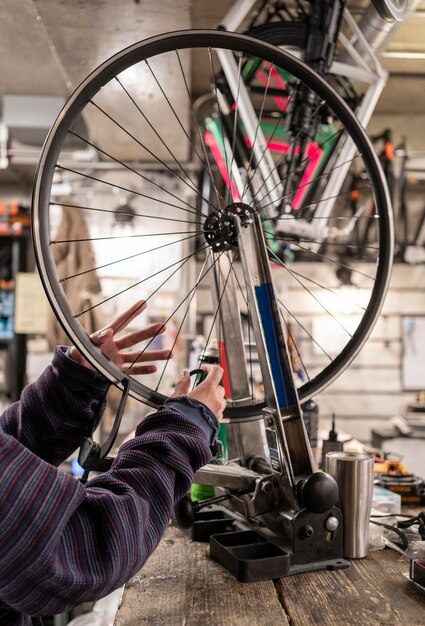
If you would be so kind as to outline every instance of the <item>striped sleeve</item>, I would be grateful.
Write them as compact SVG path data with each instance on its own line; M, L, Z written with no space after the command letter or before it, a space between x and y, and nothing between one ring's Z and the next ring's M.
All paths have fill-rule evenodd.
M101 418L105 407L105 400L108 384L105 378L96 372L84 367L67 356L65 347L56 347L52 362L35 382L27 386L23 391L19 402L12 404L3 414L0 419L0 428L6 433L12 436L41 458L54 465L59 465L82 443L84 436L92 432Z
M195 471L210 459L210 442L216 426L205 428L205 408L199 404L197 416L185 417L183 408L181 412L166 407L145 419L137 429L135 438L122 446L110 471L91 480L84 486L73 478L40 459L11 436L0 432L0 601L15 610L31 615L49 615L63 612L82 602L98 599L120 586L139 570L157 545L169 521L174 501L188 491Z

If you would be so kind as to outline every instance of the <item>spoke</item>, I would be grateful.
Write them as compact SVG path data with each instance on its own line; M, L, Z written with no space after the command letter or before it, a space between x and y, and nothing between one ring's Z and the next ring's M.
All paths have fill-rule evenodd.
M190 208L191 210L180 207L180 210L199 216L202 213L195 207L181 198L174 194L151 179L147 177L121 160L113 156L77 133L68 130L68 133L75 136L115 162L119 164L126 169L134 173L143 180L154 186L163 192Z
M179 309L190 296L192 291L196 290L199 283L196 283L186 295L185 297L164 322L155 334L144 347L140 353L138 354L136 358L132 363L130 367L132 367L139 358L144 354L151 344L171 318L172 318ZM216 259L209 267L206 271L201 279L202 280L216 263L218 259ZM146 301L147 302L157 290L152 293ZM218 258L224 253L220 252Z
M187 237L164 244L151 249L136 253L129 256L106 263L93 268L82 271L59 279L59 283L62 283L73 278L105 268L143 255L186 241L191 238L196 237L196 233Z
M231 153L230 176L229 187L226 194L228 203L231 199L231 183L233 177L233 182L235 182L233 176L233 166L235 159L235 153L236 139L239 101L240 91L241 74L242 66L242 54L239 52L237 84L238 84L234 112L233 127L232 140Z
M138 196L142 197L179 210L187 211L187 209L175 205L164 200L159 199L126 187L112 183L84 173L56 164L56 168L66 171L70 172L88 179L105 184L114 188L120 189L131 193ZM166 218L172 221L183 221L177 219L171 218ZM192 222L185 222L188 223L194 223Z
M206 351L212 334L221 305L229 278L230 276L234 261L234 257L230 262L230 267L226 278L223 287L222 291L219 297L215 313L212 322L210 330L207 338L205 344L200 360L202 362L205 356Z
M313 293L297 276L300 276L304 279L308 280L314 284L325 290L328 290L335 294L331 289L324 287L318 283L292 270L279 259L273 252L269 247L268 249L271 254L276 257L278 264L288 271L288 272L304 290L308 292L312 297L328 315L330 315L346 334L351 338L352 336L351 334L343 325L323 304Z
M322 240L294 238L295 239L291 239L287 236L277 236L272 234L274 233L269 233L269 235L273 235L276 240L284 242L289 244L302 242L303 243L328 244L334 246L341 246L345 248L350 248L356 251L360 248L363 250L364 249L379 251L379 247L375 246L365 245L355 244L349 244L342 242L327 241L323 239Z
M348 269L357 274L374 281L376 280L376 277L367 274L353 267L343 263L337 259L332 258L318 253L310 250L307 248L302 246L296 242L292 242L291 245L295 245L302 250L307 252L311 255L327 261L333 263L339 267L342 267Z
M345 130L346 129L342 128L334 133L324 141L316 146L312 152L295 166L292 170L290 169L287 173L285 177L279 184L275 185L272 189L259 200L256 201L259 205L274 189L281 184L285 184L291 175L299 172L302 165L306 163L318 150L323 148L329 141L333 139L338 135L342 135ZM282 161L287 155L289 151L285 151L281 156L276 163L272 171L276 170ZM267 178L267 179L271 176L271 172Z
M161 284L159 288L161 287L185 265L188 261L191 258L200 251L205 249L209 246L206 243L204 246L200 246L192 253L180 260L171 264L170 265L139 281L120 291L109 297L74 315L74 318L78 318L84 314L102 305L120 295L127 292L145 282L180 263L180 266ZM148 299L145 299L146 302L157 290L151 294Z
M208 257L206 257L194 286L191 289L186 296L179 305L173 312L167 320L165 324L169 321L186 300L189 299L189 301L176 334L173 344L169 353L172 354L176 344L182 328L190 309L191 305L197 289L199 285L210 270L217 262L218 258L209 266L208 270L204 272ZM159 379L156 386L155 391L157 391L160 385L170 360L168 357L165 364Z
M343 264L340 259L334 259L328 256L323 255L308 249L296 242L293 242L296 246L305 252L309 252L310 256L318 257L318 258L338 266L339 267L343 267L359 275L374 281L376 280L376 277L361 271L361 270L357 269L351 265Z
M363 156L359 153L351 159L349 159L338 165L332 168L328 171L324 173L301 185L298 185L294 190L287 193L283 195L281 199L282 201L292 195L295 195L299 190L316 183L323 178L329 178L332 173L341 167L342 167L348 163L352 162L357 158ZM279 220L284 219L291 219L291 217L287 215L279 216ZM301 209L297 210L297 214L304 211L304 207ZM324 217L313 218L316 219L328 219L330 218ZM278 186L279 185L274 185L273 190ZM364 217L371 217L369 216L361 216Z
M90 100L90 104L91 104L101 112L105 116L109 119L126 134L132 139L149 154L159 163L165 168L174 176L178 178L187 185L191 188L185 180L172 168L165 162L160 158L138 139L116 120L103 109L92 100Z
M121 239L132 238L155 237L159 236L172 235L188 234L189 231L183 231L181 232L165 232L134 235L111 236L101 237L95 237L78 239L60 240L54 240L49 242L49 245L54 245L58 244L79 242L90 241L99 241ZM192 235L202 234L203 231L193 231Z
M247 303L248 325L248 344L249 358L250 366L249 364L250 372L250 387L251 397L255 398L254 397L254 388L253 367L252 352L251 331L252 321L250 305L248 299Z
M356 220L354 221L363 220L371 220L375 221L381 217L376 214L372 215L360 215L330 216L331 217L324 216L309 216L310 221L317 220L347 221ZM292 222L294 219L294 214L288 215L280 216L277 220L278 222L287 220ZM297 214L303 210L305 209L300 209Z
M327 245L328 244L332 246L342 246L348 249L350 248L356 251L360 248L363 250L373 250L378 253L380 247L376 246L369 246L357 244L351 244L339 241L331 241L324 239L303 239L300 237L296 237L296 235L286 235L281 232L283 231L278 231L279 234L277 235L268 231L263 231L266 233L277 241L281 241L288 244L310 243Z
M178 268L172 272L172 274L165 279L147 298L144 298L144 303L147 304L152 297L176 274L180 271L185 264L189 261L192 256L202 250L205 250L207 246L203 248L199 248L195 250L192 254L188 255ZM165 323L160 326L157 332L151 339L147 345L144 349L145 350L150 346L153 341L161 332L164 327ZM122 327L126 325L131 316L131 315L125 319L117 330L116 333Z
M341 192L337 194L323 198L322 198L304 206L300 211L305 211L311 207L315 207L319 204L323 202L352 194L353 191L361 191L365 189L371 189L371 184L367 184L360 187L349 190L345 192ZM261 206L261 211L262 211L269 206L275 202L270 202Z
M229 166L226 145L226 135L224 131L223 119L223 115L218 96L219 91L217 86L215 74L214 64L210 47L208 47L208 51L210 70L211 75L213 83L213 88L214 96L218 112L224 149L224 154L225 164L229 180L229 185L231 188L232 174L229 170Z
M217 326L217 331L218 335L217 339L217 343L219 359L220 361L220 348L221 342L224 336L224 332L222 320L222 316L220 316ZM217 283L215 289L216 293L220 294L220 287L222 278L222 274L221 270L219 270L216 283Z
M181 163L176 157L167 144L158 132L155 127L150 121L146 115L130 93L116 75L115 79L147 123L151 129L168 152L178 167L179 167L191 184L189 186L188 181L181 177L176 174L184 184L188 186L196 195L200 192L198 187ZM202 198L207 202L206 198ZM217 209L215 206L213 208Z
M247 168L246 168L248 176L251 170L252 162L254 154L254 148L257 138L259 129L261 124L265 103L267 97L272 71L274 66L271 62L269 69L267 80L260 109L260 114L257 118L256 129L255 127L254 137L252 142L250 156ZM242 201L247 191L250 180L246 179L241 196L241 201ZM257 168L255 166L252 176L255 174ZM266 145L265 151L267 148L267 143Z
M284 114L287 111L282 111L280 114L267 142L260 158L255 167L253 172L251 176L248 176L247 185L249 185L252 181L259 166L263 160L267 152L268 147L272 140L279 126L285 119ZM290 95L286 104L286 110L290 103L292 98L296 92L296 89L293 89ZM278 183L273 187L271 191L277 188L281 183ZM262 188L266 181L264 181L262 185L258 190L258 193ZM253 195L253 200L254 199L257 194Z
M192 148L200 161L201 165L203 165L203 161L196 148L189 134L185 128L170 101L159 81L149 64L148 60L145 58L145 63L149 69L164 98L166 101L173 114L184 134L188 140Z
M273 169L269 173L264 181L253 197L253 201L256 199L259 193L266 183L267 181L280 164L290 153L296 142L308 123L310 123L310 117L304 123L295 136L292 141L289 145L287 150L282 154L275 164ZM312 156L310 155L299 162L299 163L292 171L288 172L287 176L282 180L280 184L285 183L289 175L296 172L303 162L304 162ZM325 103L325 101L321 101L313 113L311 117L316 116L320 109ZM270 190L259 200L260 204L273 190ZM319 144L313 152L314 153L319 148ZM279 185L275 185L274 189L275 188ZM327 141L331 138L329 138L325 141Z
M125 215L133 217L138 217L150 219L155 219L167 221L176 222L194 225L194 221L183 220L172 217L165 217L148 214L144 214L133 212L120 212L121 215ZM116 214L116 209L103 209L95 207L90 207L79 205L59 203L57 202L50 202L50 206L58 206L98 212ZM174 234L185 234L193 231L185 231L183 232L176 232L172 233L168 232L160 233L165 235ZM125 235L128 237L135 237L152 236L152 234L147 234L143 235ZM112 239L117 237L111 236L113 237L103 237L106 239ZM204 231L196 231L200 233ZM125 236L120 236L121 238Z
M251 333L251 315L249 299L243 290L235 269L232 264L232 270L238 286L246 307L247 307L248 340L249 362L249 373L250 389L251 397L254 397L253 382L253 369L252 356Z
M215 183L212 171L211 164L205 144L203 133L196 115L194 107L192 95L190 91L186 76L183 67L178 51L179 50L175 50L178 60L186 90L190 103L192 115L199 138L200 139L207 166L207 171L216 196L217 206L220 207L221 201L225 202L223 197L220 193ZM208 199L206 204L209 204ZM200 159L202 164L204 162Z
M296 352L298 358L302 367L303 371L308 379L309 382L311 380L306 367L294 338L292 335L289 325L284 316L282 308L285 308L279 299L277 297L277 301L281 304L281 309L279 310L280 316L285 326L288 339L287 341L290 360L292 361L290 348L290 344L292 345ZM291 368L293 371L292 362L291 364ZM302 377L299 375L300 379Z
M332 362L332 358L321 345L316 341L312 335L307 329L292 312L287 309L287 308L279 298L276 298L281 306L296 322L299 326L307 335L312 341L324 354L328 358L330 362ZM306 374L310 381L307 369L305 367ZM302 362L301 358L300 359Z
M338 292L329 287L326 286L310 278L309 277L294 270L292 270L278 258L270 248L268 248L269 250L277 260L277 263L284 268L295 277L297 276L313 284L323 290L332 293L338 297L343 299L343 296ZM356 307L360 309L364 312L366 309L361 305L353 303ZM303 287L308 290L303 283Z

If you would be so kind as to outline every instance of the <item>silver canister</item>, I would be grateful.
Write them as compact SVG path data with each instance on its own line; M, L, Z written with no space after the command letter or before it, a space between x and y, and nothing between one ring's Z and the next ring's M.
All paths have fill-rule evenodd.
M339 492L339 504L343 513L344 543L344 558L363 558L367 556L369 543L369 523L373 491L373 473L374 461L370 455L363 453L337 451L326 454L326 471L337 481Z

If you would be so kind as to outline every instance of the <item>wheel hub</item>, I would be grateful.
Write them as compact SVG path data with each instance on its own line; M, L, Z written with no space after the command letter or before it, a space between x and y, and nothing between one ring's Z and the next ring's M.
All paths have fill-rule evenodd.
M215 252L228 250L233 247L237 247L237 229L234 217L239 217L243 225L247 225L252 223L253 208L246 204L239 202L230 204L222 211L215 211L210 214L205 221L204 226L204 235L207 242Z

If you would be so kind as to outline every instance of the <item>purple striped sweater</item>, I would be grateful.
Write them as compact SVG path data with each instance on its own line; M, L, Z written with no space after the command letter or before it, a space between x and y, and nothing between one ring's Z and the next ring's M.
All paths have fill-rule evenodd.
M139 570L156 547L170 519L174 502L189 490L194 471L209 461L211 455L209 447L217 432L218 421L205 405L187 398L169 401L156 413L145 418L137 428L135 438L122 446L111 470L83 484L57 468L92 430L103 411L107 382L101 375L83 367L67 356L65 347L56 348L52 363L36 382L24 389L20 401L10 406L1 417L0 438L0 626L41 624L39 616L57 614L83 602L101 598L120 586Z

